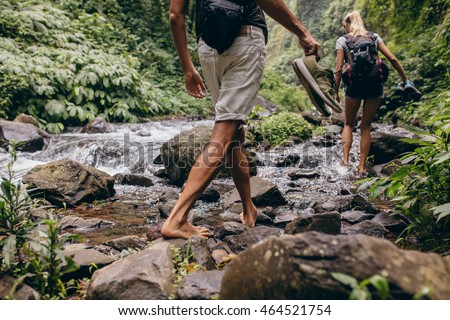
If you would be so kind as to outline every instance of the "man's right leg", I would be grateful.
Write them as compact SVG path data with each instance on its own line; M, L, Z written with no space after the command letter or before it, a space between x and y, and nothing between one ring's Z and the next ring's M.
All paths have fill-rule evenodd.
M210 143L197 160L191 170L185 187L180 197L168 218L162 228L161 233L164 237L171 238L188 238L195 235L203 237L207 237L211 235L210 231L205 228L199 227L195 227L187 221L188 214L195 202L201 195L215 176L218 168L231 146L231 142L235 136L240 121L221 121L215 123L212 134Z
M237 132L227 155L227 164L230 169L234 183L240 195L243 207L243 211L240 216L241 222L249 227L254 227L256 222L257 210L251 198L250 178L248 161L243 144L245 140L245 128L240 128Z

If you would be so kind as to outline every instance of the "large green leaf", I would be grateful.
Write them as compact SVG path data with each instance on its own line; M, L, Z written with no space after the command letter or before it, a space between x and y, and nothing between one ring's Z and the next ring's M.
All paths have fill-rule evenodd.
M15 234L11 234L5 239L4 240L3 250L2 251L5 264L9 267L12 265L15 255L17 243L17 238Z

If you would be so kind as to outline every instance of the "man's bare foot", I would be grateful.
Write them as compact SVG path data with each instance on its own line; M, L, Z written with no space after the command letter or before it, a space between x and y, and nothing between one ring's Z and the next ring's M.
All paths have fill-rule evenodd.
M245 215L243 211L240 215L240 219L242 223L248 227L253 228L255 225L257 217L257 211L255 206L254 210L252 210L246 214Z
M166 238L182 238L187 239L193 236L198 236L204 238L212 237L212 233L206 228L198 226L194 226L187 222L183 224L179 225L172 225L170 222L166 221L163 226L161 230L161 235Z

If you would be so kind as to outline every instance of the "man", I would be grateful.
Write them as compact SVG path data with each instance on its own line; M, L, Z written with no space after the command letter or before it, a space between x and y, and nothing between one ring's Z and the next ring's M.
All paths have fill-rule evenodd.
M265 59L265 44L267 40L267 28L262 10L297 36L305 54L320 56L320 46L297 18L291 13L282 0L248 0L247 14L239 35L227 50L222 55L204 43L197 24L198 50L204 78L215 104L215 124L213 128L210 143L197 160L191 170L183 192L162 228L161 234L167 238L188 238L195 235L206 238L212 235L205 227L195 227L187 221L189 211L215 176L218 168L225 158L231 171L232 177L241 198L243 210L240 216L241 221L250 228L255 226L257 210L251 198L248 163L243 147L245 132L242 125L246 122L261 83ZM171 0L170 13L170 24L172 34L185 77L186 88L189 94L196 98L204 98L206 88L199 73L194 66L188 50L185 22L185 11L188 0ZM197 0L197 18L202 0Z

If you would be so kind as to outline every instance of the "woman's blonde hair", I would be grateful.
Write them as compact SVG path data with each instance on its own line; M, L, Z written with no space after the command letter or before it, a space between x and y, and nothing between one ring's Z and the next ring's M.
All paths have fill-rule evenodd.
M343 23L348 25L349 27L349 33L356 37L359 36L366 36L368 32L364 26L364 24L361 16L359 12L358 11L354 11L345 16Z

